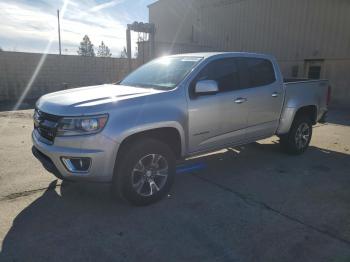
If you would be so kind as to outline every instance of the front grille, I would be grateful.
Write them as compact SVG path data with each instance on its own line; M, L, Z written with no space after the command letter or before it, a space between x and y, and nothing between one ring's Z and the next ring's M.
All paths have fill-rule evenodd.
M61 117L49 114L48 114L37 109L35 109L34 118L34 127L42 137L51 142L53 142L56 136L57 131L58 123Z

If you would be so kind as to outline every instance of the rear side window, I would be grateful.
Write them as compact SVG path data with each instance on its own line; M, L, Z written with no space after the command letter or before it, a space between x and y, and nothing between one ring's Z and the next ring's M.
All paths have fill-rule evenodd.
M242 85L242 88L248 88L262 86L271 84L276 81L274 69L272 64L269 60L257 58L241 58L241 65L243 77L241 85Z
M214 80L218 82L220 92L225 92L240 89L239 77L239 73L237 59L233 58L226 58L224 59L217 60L208 64L199 74L196 81L205 80Z

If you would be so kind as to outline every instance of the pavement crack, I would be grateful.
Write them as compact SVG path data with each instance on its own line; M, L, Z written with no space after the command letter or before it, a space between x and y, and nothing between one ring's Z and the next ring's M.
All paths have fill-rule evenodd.
M1 198L0 197L0 201L13 200L18 198L27 196L40 192L48 190L52 190L56 189L56 188L61 186L61 184L60 184L54 183L56 184L51 184L47 187L39 188L36 189L19 192L13 193L5 196Z
M239 192L235 191L228 187L224 185L215 182L209 179L202 177L195 173L191 173L191 175L203 181L219 188L234 195L243 201L247 204L251 206L257 205L258 206L285 218L308 228L321 234L341 242L349 246L350 246L350 240L341 237L333 233L326 230L324 230L313 225L307 223L297 218L282 212L261 201L259 201L253 198L246 196L243 194Z

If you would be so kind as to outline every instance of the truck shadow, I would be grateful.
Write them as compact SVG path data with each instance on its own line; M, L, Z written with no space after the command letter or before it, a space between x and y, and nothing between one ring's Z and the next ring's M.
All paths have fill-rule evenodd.
M72 261L81 260L120 261L139 260L156 258L162 262L171 256L168 251L184 255L187 249L182 246L180 237L185 239L193 237L194 232L188 225L188 221L198 219L197 206L190 200L200 196L208 212L216 212L215 206L200 188L202 185L192 176L179 176L171 194L175 196L148 207L136 208L111 199L107 186L63 182L61 187L56 187L57 181L52 182L46 191L17 215L3 242L0 261L53 261ZM197 175L212 179L229 187L237 186L241 193L260 197L249 190L250 172L271 168L272 172L261 179L272 178L275 182L274 187L287 188L282 176L275 180L276 176L282 174L292 188L295 179L302 180L294 183L301 184L310 182L310 177L301 175L290 166L297 166L321 177L322 188L330 187L328 177L337 183L343 183L343 191L350 186L349 180L345 180L343 175L334 171L340 166L349 171L350 155L311 147L303 157L289 157L280 153L279 146L275 144L255 144L200 158L192 161L204 161L209 164L206 170L198 171ZM321 221L320 226L337 234L341 234L350 228L344 224L332 224L335 220L334 215L344 215L336 220L346 222L350 217L344 217L350 214L345 210L336 213L329 209L328 218ZM303 217L304 209L316 210L319 204L317 200L305 202L312 206L300 207L298 203L294 204L296 209L292 215ZM336 207L340 209L350 205L350 194L339 190L344 205ZM263 194L274 189L266 188L266 183L255 181L252 187L254 191L260 182L260 190ZM223 202L237 196L227 194ZM196 232L196 239L200 239L204 232ZM312 190L309 183L307 189L302 187L297 190ZM241 247L249 254L249 247ZM318 220L316 212L311 219ZM327 191L321 201L326 201ZM249 163L254 160L254 167ZM283 194L275 197L284 198ZM187 254L189 261L192 254ZM299 193L306 197L305 192ZM265 199L261 198L261 201L270 201ZM324 217L327 211L323 209ZM303 201L298 198L294 201ZM319 197L316 193L315 198Z
M350 110L349 108L347 109L331 109L328 114L327 118L327 122L331 124L341 125L346 126L350 126Z

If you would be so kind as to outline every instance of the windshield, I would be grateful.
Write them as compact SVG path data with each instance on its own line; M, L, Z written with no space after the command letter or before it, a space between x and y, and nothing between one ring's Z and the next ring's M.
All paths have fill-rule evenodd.
M135 71L129 75L123 80L118 84L123 85L141 87L148 87L158 89L169 90L175 88L186 76L195 66L202 59L201 57L183 56L179 56L177 57L163 57L152 61L146 64Z

